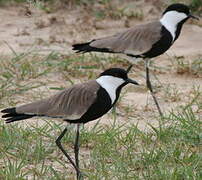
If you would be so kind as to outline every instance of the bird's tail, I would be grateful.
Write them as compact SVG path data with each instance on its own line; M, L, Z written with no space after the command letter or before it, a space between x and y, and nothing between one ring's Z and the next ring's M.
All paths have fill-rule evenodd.
M84 53L89 52L93 52L91 51L98 52L113 53L115 52L111 51L107 48L100 48L94 47L90 45L93 41L97 41L96 40L92 40L92 41L86 43L76 44L72 45L73 48L71 49L77 52L75 53L80 53L80 52Z
M81 52L86 53L87 52L94 51L94 48L90 46L90 43L93 41L91 41L86 43L76 44L72 45L73 48L71 49L77 52L75 53L80 53Z
M6 118L5 121L6 123L10 123L16 121L24 120L25 119L31 118L36 115L23 114L19 113L16 112L16 108L15 107L13 108L8 108L1 111L2 114L3 112L2 118Z

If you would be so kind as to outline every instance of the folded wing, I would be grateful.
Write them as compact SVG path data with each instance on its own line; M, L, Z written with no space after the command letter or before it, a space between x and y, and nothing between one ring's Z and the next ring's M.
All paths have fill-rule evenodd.
M160 22L156 21L157 22L153 22L141 25L138 25L127 30L116 34L115 35L106 37L91 41L92 42L81 44L73 45L73 50L77 50L79 52L100 51L102 52L119 53L130 54L135 55L139 55L144 53L150 50L151 49L153 44L158 41L161 37L161 30L162 24L161 26Z
M45 116L57 118L61 118L71 120L79 119L88 109L93 103L96 99L97 95L97 92L99 88L99 84L94 80L81 84L75 85L67 89L62 91L47 99L42 100L38 101L28 104L20 106L15 108L11 108L3 110L2 112L8 114L3 115L4 119L5 117L14 118L14 119L11 120L15 121L15 116L17 119L17 115L19 121L19 118L26 115L26 117L41 116ZM26 119L28 118L24 118L22 119ZM9 123L9 118L8 121Z

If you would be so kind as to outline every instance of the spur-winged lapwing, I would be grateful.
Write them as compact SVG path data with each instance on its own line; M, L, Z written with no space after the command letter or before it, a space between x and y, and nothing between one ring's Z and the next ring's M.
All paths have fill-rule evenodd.
M56 94L49 98L38 101L20 106L11 108L8 108L0 111L5 114L1 118L6 118L5 122L9 123L30 118L37 116L43 116L48 117L57 118L61 119L70 123L77 123L77 133L74 147L75 157L75 162L71 159L62 146L60 141L68 130L65 128L56 141L57 145L71 163L75 169L77 173L77 179L80 175L78 154L79 152L79 147L78 143L79 139L79 123L86 123L90 121L94 120L102 116L108 112L114 105L117 101L119 97L122 88L126 85L130 83L137 85L139 84L128 77L129 68L125 71L124 69L116 68L111 68L101 73L99 77L95 80L91 80L82 84L77 84Z
M98 39L95 39L89 42L80 44L73 44L73 50L76 50L77 53L81 52L85 53L94 51L97 52L116 53L120 53L125 55L130 58L130 62L133 61L133 62L138 58L145 59L146 75L146 82L147 86L151 93L160 114L161 116L162 113L158 103L153 92L150 80L149 73L149 59L160 55L170 48L170 47L176 40L179 36L181 31L182 26L189 18L193 18L198 19L198 18L192 15L188 6L179 3L177 4L173 4L167 7L167 9L163 12L162 16L159 20L145 24L135 26L117 34Z

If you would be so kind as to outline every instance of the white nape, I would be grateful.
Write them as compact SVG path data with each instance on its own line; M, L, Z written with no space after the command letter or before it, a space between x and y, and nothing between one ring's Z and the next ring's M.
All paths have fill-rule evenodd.
M185 13L174 11L169 11L167 12L166 12L160 20L161 24L170 32L173 38L173 42L175 38L176 27L177 29L177 24L180 23L180 22L188 17Z
M112 103L113 104L116 98L116 92L117 88L125 82L123 79L117 77L111 76L102 76L96 79L97 83L99 83L101 87L105 89L109 95L111 99Z

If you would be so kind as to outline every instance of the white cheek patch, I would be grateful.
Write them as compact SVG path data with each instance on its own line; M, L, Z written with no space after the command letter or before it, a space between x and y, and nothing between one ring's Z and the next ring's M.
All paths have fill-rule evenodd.
M123 79L117 77L109 76L102 76L97 79L96 80L100 85L100 86L106 90L109 95L111 99L112 103L113 104L116 98L116 92L117 88L125 82Z
M170 12L166 12L160 20L161 24L170 32L173 38L174 41L175 37L175 34L177 26L177 24L181 22L183 20L187 18L187 15L185 13L174 11L168 11Z

